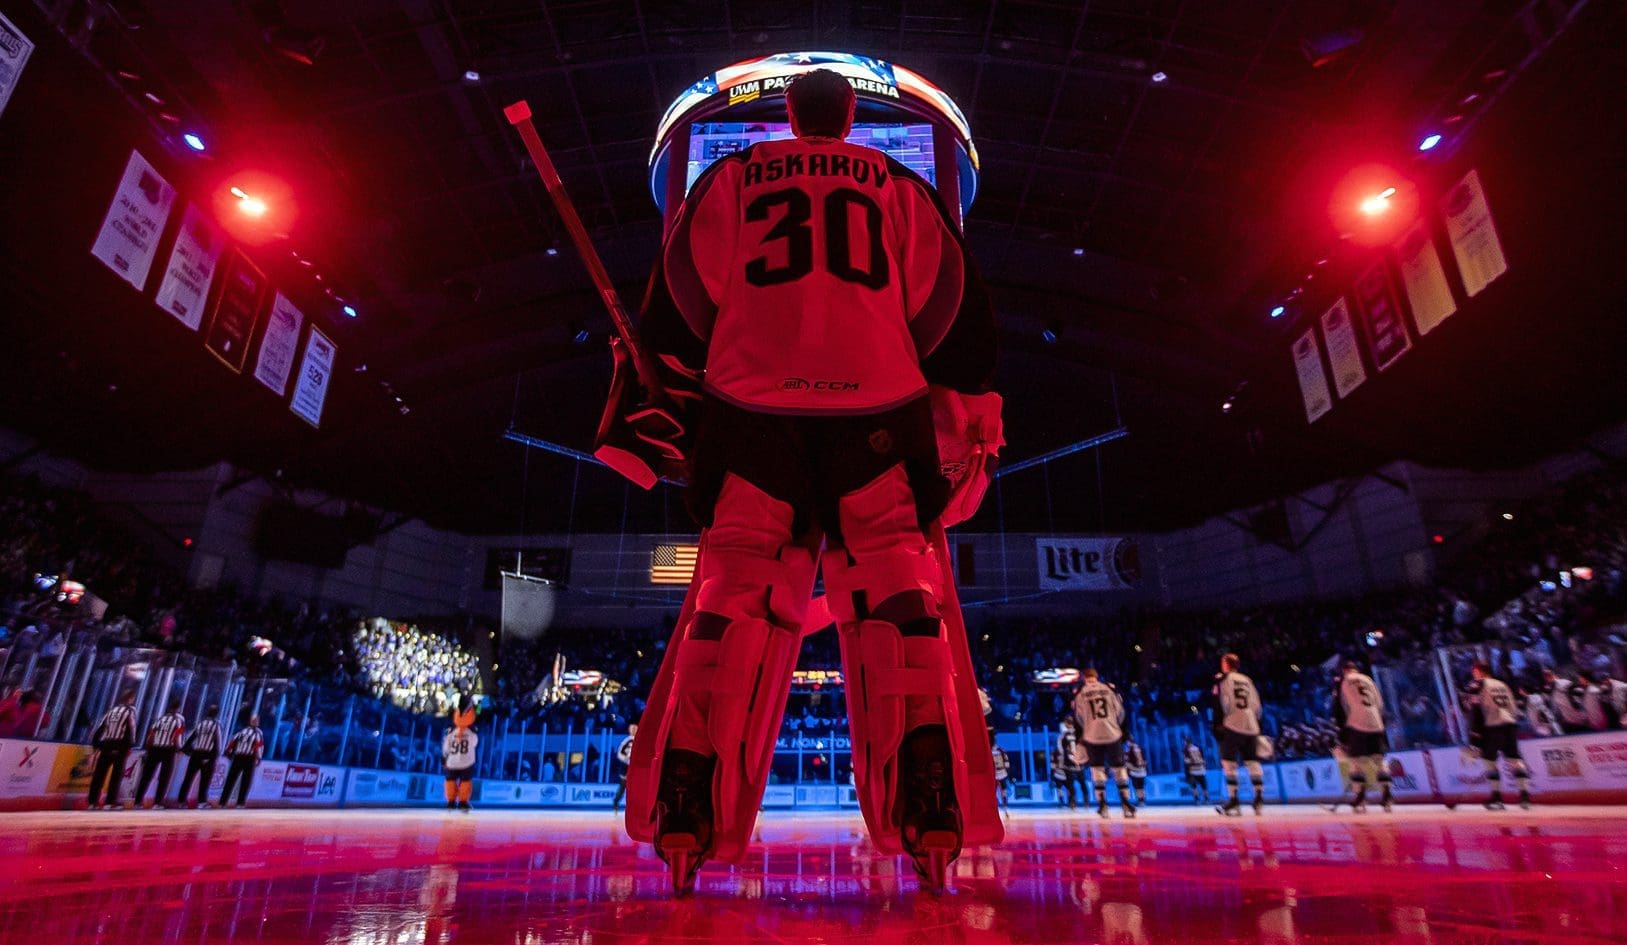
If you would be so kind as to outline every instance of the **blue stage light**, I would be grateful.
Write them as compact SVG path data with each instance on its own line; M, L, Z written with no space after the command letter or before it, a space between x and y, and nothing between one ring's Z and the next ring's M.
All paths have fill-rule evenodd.
M1442 135L1438 134L1430 134L1419 143L1418 151L1430 151L1442 141Z
M204 152L206 149L205 141L197 134L192 132L188 132L183 135L183 139L189 148L197 152Z

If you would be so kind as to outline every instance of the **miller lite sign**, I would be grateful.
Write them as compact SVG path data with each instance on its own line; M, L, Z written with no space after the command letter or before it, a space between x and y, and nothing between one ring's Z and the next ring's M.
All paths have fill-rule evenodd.
M1130 589L1140 584L1141 570L1138 546L1132 538L1036 538L1037 566L1039 585L1042 590L1079 591L1106 591Z

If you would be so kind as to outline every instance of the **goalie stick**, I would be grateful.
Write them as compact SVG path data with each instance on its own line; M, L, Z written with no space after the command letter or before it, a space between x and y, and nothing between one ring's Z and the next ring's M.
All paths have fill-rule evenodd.
M528 102L522 99L506 107L503 114L519 133L538 173L610 316L616 333L631 359L636 374L647 396L653 400L664 400L664 388L653 363L638 343L632 321L616 290L532 121L532 113Z

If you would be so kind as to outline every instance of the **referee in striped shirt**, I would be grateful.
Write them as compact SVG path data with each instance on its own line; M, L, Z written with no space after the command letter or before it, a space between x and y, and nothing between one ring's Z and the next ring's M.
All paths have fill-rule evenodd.
M219 711L218 704L209 704L206 709L205 717L187 736L181 748L188 760L177 801L184 808L194 778L198 778L197 805L201 810L212 807L208 800L208 789L212 779L222 742L222 733L217 719Z
M235 733L227 744L225 750L229 765L220 801L222 806L228 809L238 806L246 807L248 794L254 770L260 763L264 745L263 736L259 727L259 715L252 715L246 726ZM235 804L229 800L235 786L239 796Z
M136 717L134 707L135 693L125 691L91 731L91 741L97 753L88 795L88 809L102 808L108 810L120 809L119 794L125 765L134 740Z
M142 806L148 788L157 772L158 784L153 809L163 810L173 774L175 758L185 729L185 719L180 710L180 706L177 701L171 705L168 711L150 725L146 735L144 752L134 803L138 809Z

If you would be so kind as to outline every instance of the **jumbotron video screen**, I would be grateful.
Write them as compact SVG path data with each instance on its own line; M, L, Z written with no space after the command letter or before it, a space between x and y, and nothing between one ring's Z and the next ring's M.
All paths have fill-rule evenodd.
M703 171L719 158L738 152L758 142L788 139L794 137L789 123L747 122L696 122L692 128L688 150L686 193ZM936 185L932 127L928 124L872 124L856 123L847 138L848 142L881 150L918 174L930 184Z

